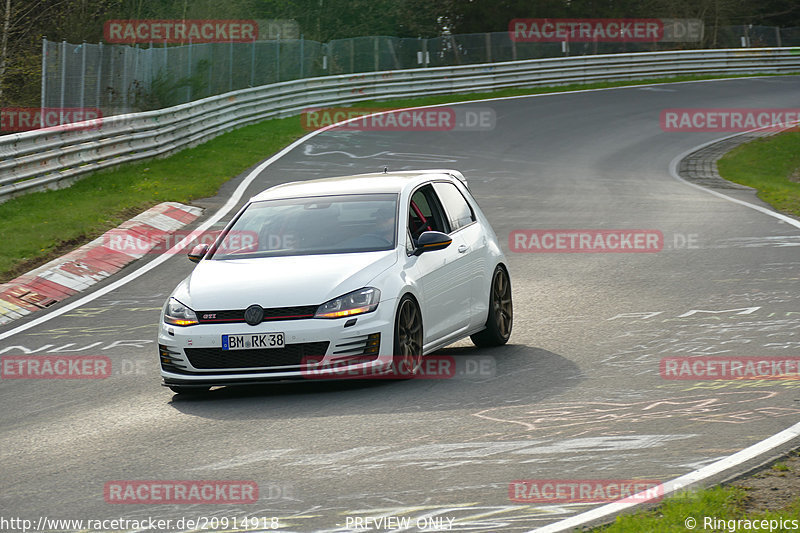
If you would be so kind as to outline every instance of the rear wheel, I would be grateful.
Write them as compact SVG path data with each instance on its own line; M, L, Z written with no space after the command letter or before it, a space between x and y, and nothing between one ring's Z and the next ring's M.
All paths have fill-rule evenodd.
M422 358L423 331L421 314L415 300L407 295L402 298L398 307L395 323L393 363L395 372L401 378L409 378L416 375L421 365Z
M475 334L470 337L475 345L481 347L498 346L507 343L511 333L513 322L513 310L510 279L506 270L498 265L493 275L489 298L489 310L485 329Z

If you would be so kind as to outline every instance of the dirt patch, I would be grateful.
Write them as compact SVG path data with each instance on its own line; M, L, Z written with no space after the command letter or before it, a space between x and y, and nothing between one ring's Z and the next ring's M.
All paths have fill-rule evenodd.
M740 479L731 485L745 489L747 496L744 509L747 514L758 512L782 510L800 497L800 456L796 450L786 457L746 478Z
M795 171L791 173L788 178L790 182L800 183L800 167L798 167L798 168L794 170Z

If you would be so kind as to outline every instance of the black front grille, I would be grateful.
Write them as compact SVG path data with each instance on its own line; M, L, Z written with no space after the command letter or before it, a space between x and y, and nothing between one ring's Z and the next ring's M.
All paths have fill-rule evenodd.
M309 306L300 306L273 308L268 308L264 309L264 317L262 322L284 320L292 320L312 318L319 306L315 305ZM196 311L199 323L203 324L218 323L241 323L245 322L244 316L245 310L202 311Z
M325 355L329 345L328 341L319 342L288 344L283 348L267 349L233 350L223 350L219 348L184 348L186 355L193 367L199 369L261 368L266 368L282 366L300 366L305 357L321 357Z

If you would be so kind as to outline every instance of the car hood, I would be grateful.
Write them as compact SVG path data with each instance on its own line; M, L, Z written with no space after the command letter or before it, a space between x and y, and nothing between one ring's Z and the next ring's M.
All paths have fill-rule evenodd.
M316 255L226 260L202 260L195 268L191 275L184 280L172 295L193 310L224 310L243 309L255 303L265 308L311 305L318 305L339 296L366 286L378 275L397 262L397 250L378 252Z

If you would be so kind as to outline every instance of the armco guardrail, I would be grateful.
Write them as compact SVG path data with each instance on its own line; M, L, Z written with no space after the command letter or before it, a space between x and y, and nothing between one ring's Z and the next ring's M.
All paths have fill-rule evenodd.
M123 163L166 154L200 143L231 129L268 118L299 114L304 108L348 104L357 101L495 90L503 88L636 79L683 75L800 72L800 55L797 48L740 49L679 51L572 57L464 66L379 72L303 79L241 90L161 110L108 117L95 125L80 123L71 126L0 136L0 202L29 191L65 186L84 174Z

